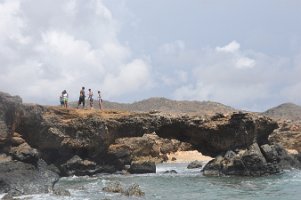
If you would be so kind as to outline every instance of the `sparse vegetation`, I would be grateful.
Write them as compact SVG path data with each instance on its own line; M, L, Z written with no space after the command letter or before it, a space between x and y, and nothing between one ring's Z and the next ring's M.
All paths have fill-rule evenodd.
M140 101L129 104L125 103L120 103L105 101L103 103L104 108L107 109L123 111L142 112L157 111L173 113L188 113L206 115L211 115L217 113L223 113L225 114L233 112L237 110L229 106L224 105L220 103L207 101L180 101L172 100L160 97L156 97ZM94 105L94 109L99 109L98 105ZM72 103L73 107L77 104L76 103Z
M270 109L264 112L263 114L274 119L279 120L291 120L295 121L297 120L301 120L301 106L291 103L285 103Z

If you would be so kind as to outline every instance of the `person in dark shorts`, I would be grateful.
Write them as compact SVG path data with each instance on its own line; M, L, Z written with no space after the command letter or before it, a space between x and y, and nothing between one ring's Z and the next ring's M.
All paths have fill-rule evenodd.
M81 91L80 89L80 94L77 108L80 108L78 107L82 104L84 109L85 105L85 87L82 87Z
M66 108L68 108L68 94L66 90L64 90L62 94L63 94L63 99L65 109Z

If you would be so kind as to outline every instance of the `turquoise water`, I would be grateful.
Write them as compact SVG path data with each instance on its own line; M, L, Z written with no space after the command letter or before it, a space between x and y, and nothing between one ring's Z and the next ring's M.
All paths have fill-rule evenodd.
M255 178L253 177L208 177L202 176L199 169L190 170L186 169L187 164L163 164L157 166L157 174L135 175L102 175L95 177L75 177L63 178L57 185L57 187L62 187L71 193L71 197L60 197L48 194L43 194L26 197L30 199L70 199L74 200L95 199L99 200L107 198L113 200L147 199L148 200L174 200L178 199L197 200L203 199L210 200L218 199L237 200L244 199L249 200L257 199L255 200L301 200L301 170L294 170L286 171L279 175ZM101 189L113 181L119 181L126 187L136 182L145 193L145 197L127 197L121 194L105 193ZM164 174L163 171L175 169L178 174Z

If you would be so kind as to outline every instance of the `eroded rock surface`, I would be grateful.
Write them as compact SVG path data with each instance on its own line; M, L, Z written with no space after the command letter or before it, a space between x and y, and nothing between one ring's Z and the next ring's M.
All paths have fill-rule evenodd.
M129 172L135 174L154 173L156 173L156 166L154 162L148 161L134 161L133 163L132 161L130 168L129 167Z
M11 161L5 162L0 163L0 193L7 193L13 196L23 195L28 194L47 193L52 191L54 183L58 181L59 177L56 173L48 169L46 164L42 161L38 161L38 166L34 166L30 164L17 161Z
M22 111L22 100L20 97L16 96L10 96L10 95L6 93L0 92L0 152L8 152L8 148L9 148L14 131L18 125L19 121L20 123L20 118L23 112Z
M212 160L204 167L203 172L204 175L214 176L225 175L255 176L261 176L279 173L282 169L286 169L292 167L301 168L301 163L290 155L279 145L270 145L266 144L259 147L257 143L254 143L246 149L242 149L235 151L229 150L223 155L218 156Z
M192 149L200 151L202 154L218 158L205 168L208 172L211 165L215 168L222 165L221 173L227 173L227 163L229 159L233 164L228 166L230 172L233 166L241 166L236 160L241 160L249 171L257 171L261 174L278 172L275 167L271 170L260 170L269 168L271 163L274 164L273 155L266 146L259 151L251 150L256 143L258 147L269 144L268 137L278 127L277 123L269 118L249 113L233 113L228 115L218 114L210 117L163 113L159 112L139 113L134 113L115 111L107 111L72 109L67 109L56 107L48 107L36 105L22 105L19 98L1 94L0 99L0 104L3 108L0 114L0 133L2 145L1 153L11 154L13 159L18 159L23 161L34 162L41 158L49 164L55 164L61 171L61 175L70 175L75 174L82 175L103 172L104 167L112 171L121 170L127 165L137 161L150 161L154 158L158 161L166 159L166 154L182 149ZM226 152L233 152L228 154L224 157ZM248 175L245 171L241 174ZM28 159L27 155L34 160ZM267 159L270 155L272 160ZM281 160L279 154L277 158ZM261 153L264 149L265 154ZM215 162L219 163L213 166ZM254 161L256 165L252 166Z
M120 138L116 139L114 143L109 146L108 151L109 155L113 157L117 161L116 165L130 165L132 161L152 161L158 163L160 163L167 160L168 158L166 154L173 152L180 151L187 151L192 149L192 146L188 143L178 141L180 140L170 139L165 139L160 137L154 133L150 134L145 134L141 137L128 137Z
M115 143L116 139L128 137L141 137L146 133L155 133L162 138L176 139L191 144L193 148L198 150L206 155L215 156L230 149L241 148L245 148L256 142L261 145L267 143L269 134L277 127L277 123L268 118L246 113L237 113L227 116L220 116L212 118L203 118L199 116L172 115L161 113L130 113L103 111L86 111L71 109L67 110L53 107L26 107L26 113L18 130L32 147L39 149L42 153L43 158L52 162L67 161L76 154L83 158L88 158L98 161L104 161L109 146ZM164 152L174 151L174 145L164 147L164 142L159 150ZM141 140L136 142L143 142L142 138ZM61 161L56 159L61 157Z
M301 153L301 121L283 120L278 120L279 128L274 130L272 134L270 135L269 140L274 143L278 143L280 144L287 149L297 151L294 153Z
M201 161L196 160L188 164L187 169L189 169L202 168L203 164Z

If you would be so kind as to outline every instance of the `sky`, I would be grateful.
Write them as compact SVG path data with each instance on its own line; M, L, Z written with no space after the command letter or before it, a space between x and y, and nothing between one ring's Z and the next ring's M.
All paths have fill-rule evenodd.
M255 111L263 111L288 101L301 106L301 0L254 0L250 1L236 0L70 0L0 0L0 91L21 96L24 102L52 105L57 105L61 91L67 90L70 101L77 101L81 87L91 88L95 93L100 90L104 100L129 103L153 97L163 97L176 100L216 101L240 109Z

